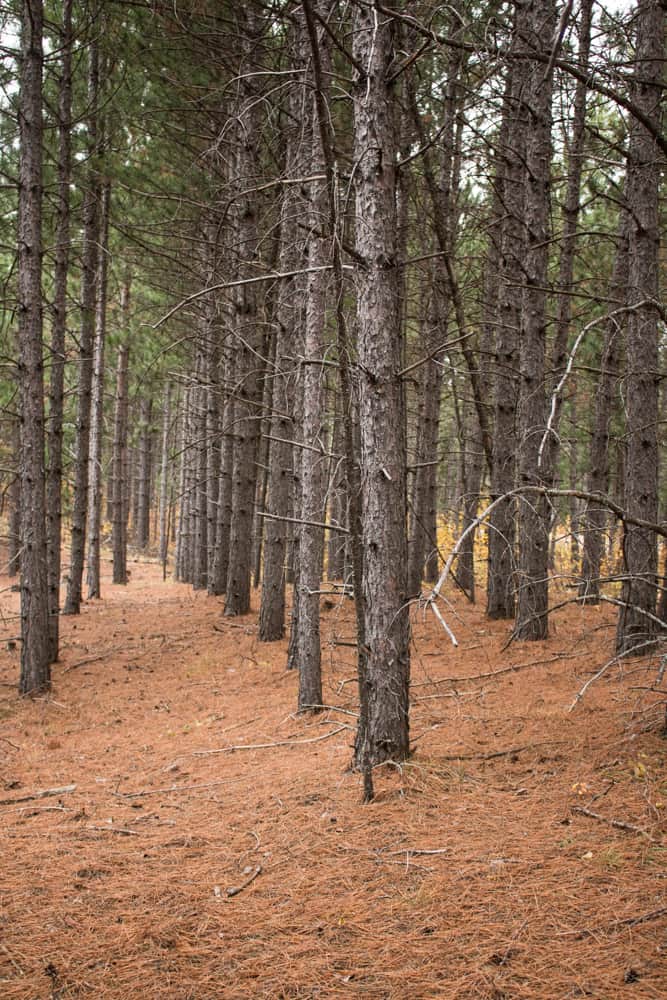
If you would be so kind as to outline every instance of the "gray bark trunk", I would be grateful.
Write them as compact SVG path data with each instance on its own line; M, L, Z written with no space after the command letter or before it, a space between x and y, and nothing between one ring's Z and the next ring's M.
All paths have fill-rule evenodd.
M417 596L421 589L425 561L432 551L436 550L437 561L437 539L435 532L437 505L437 469L441 394L443 377L442 352L434 353L436 348L446 339L447 321L445 300L438 282L438 278L434 274L422 339L423 356L434 355L418 369L418 424L416 433L415 470L412 487L411 502L410 535L408 551L408 592L411 597Z
M63 614L79 614L81 605L88 501L88 473L90 438L91 402L98 260L99 212L98 135L97 109L99 94L99 50L97 37L92 38L89 49L88 101L89 105L88 130L88 150L90 161L83 207L83 252L81 282L81 318L76 429L76 454L74 482L74 495L71 523L71 553L67 592Z
M519 485L548 485L546 456L539 451L546 423L545 368L550 197L550 172L552 153L551 130L551 102L553 70L545 74L542 64L533 64L527 93L528 133L526 148L526 175L525 216L527 235L524 266L525 282L522 301L519 361L520 365L519 438ZM519 525L519 550L516 637L525 640L539 640L548 637L548 592L549 516L546 497L536 497L522 503ZM530 3L518 16L519 30L529 45L526 55L535 48L548 56L556 25L555 5L553 0Z
M216 526L216 542L210 587L210 592L216 596L225 593L229 560L229 544L232 514L232 481L234 450L233 428L234 424L234 400L228 397L224 403L221 422L221 447ZM225 384L233 385L234 373L234 356L229 343L223 345L224 375Z
M44 378L42 352L42 300L41 277L42 253L42 43L43 9L41 0L24 3L21 32L20 91L18 111L19 127L18 306L20 432L21 454L21 535L22 547L20 572L21 604L21 658L19 688L20 694L34 694L50 689L50 652L48 618L47 551L45 500L45 463Z
M140 399L139 412L139 431L136 484L137 488L137 514L135 532L135 541L138 549L145 549L149 546L150 536L151 474L152 458L152 420L153 404L151 398L145 396Z
M159 508L159 556L163 571L163 579L166 578L166 569L168 557L169 541L169 479L170 473L169 448L171 417L172 384L167 382L163 407L163 417L161 449L160 485Z
M629 244L629 304L635 306L628 318L627 357L625 379L626 431L625 508L635 516L655 523L658 515L658 407L660 375L658 352L659 314L656 307L659 299L659 261L660 239L659 201L661 165L656 141L643 125L634 120L630 129L626 194L630 217ZM616 651L626 653L652 640L656 634L656 623L648 615L655 615L657 590L657 549L655 533L650 530L624 525L623 551L626 577L621 596L624 606L620 609L616 637ZM655 125L657 133L662 131L661 98L664 79L665 38L665 11L661 0L639 0L637 8L637 34L632 95L635 103Z
M571 323L572 287L581 197L581 184L584 161L586 130L586 110L588 89L585 75L588 70L590 47L593 0L581 0L579 15L577 67L585 77L576 81L572 130L567 143L567 178L565 202L563 206L563 226L560 252L556 327L552 351L552 376L554 387L559 383L568 361L568 345ZM563 397L559 394L556 399L555 411L551 425L552 431L546 443L544 462L553 484L558 484L558 464L560 447L559 431Z
M230 531L229 558L224 615L230 616L247 614L250 609L252 534L256 478L260 407L262 398L262 375L260 357L262 339L258 321L257 287L245 284L238 289L235 321L240 338L234 348L236 355L236 392L234 422L234 456L232 482L232 521ZM241 187L247 189L252 178L256 176L259 162L258 150L260 122L256 96L246 89L239 115L238 176ZM240 195L237 201L238 244L242 249L243 260L240 277L255 275L259 251L257 224L257 198L254 193ZM249 9L239 16L249 45L257 42L259 31L253 10Z
M402 353L398 311L399 286L396 265L396 146L394 86L389 82L390 66L394 57L393 25L373 10L362 6L355 11L353 45L355 58L365 71L354 88L354 140L356 227L356 249L364 264L356 271L359 371L359 401L363 558L362 574L365 654L362 699L355 760L364 772L386 759L401 761L409 755L409 617L407 605L406 468L405 411L400 366Z
M51 328L48 439L48 461L46 490L49 627L50 658L54 663L59 655L59 628L62 528L62 463L65 351L67 311L67 284L69 264L70 223L71 132L72 82L72 50L73 46L72 15L73 0L63 0L62 11L61 44L62 48L60 90L58 109L58 182L53 318Z
M592 493L608 493L610 478L610 430L619 376L619 362L626 317L611 317L605 326L599 377L595 399L594 424L589 448L587 490ZM601 566L604 553L604 534L608 519L607 511L600 505L587 501L581 520L583 527L582 579L579 588L579 597L587 603L599 604ZM610 297L626 301L628 292L628 250L629 216L622 208L617 239L617 246L610 285Z
M126 498L127 454L128 410L128 348L122 343L118 351L116 381L111 491L112 499L112 538L113 584L127 585L127 521Z
M507 83L499 141L500 151L496 184L505 215L498 238L500 242L498 313L495 341L495 369L493 451L491 473L491 500L497 499L515 488L517 440L516 414L518 391L517 379L520 314L520 298L517 290L521 284L525 236L523 217L525 197L524 170L527 124L522 95L527 82L526 64L514 63ZM487 616L492 619L513 619L516 609L515 580L516 505L512 499L500 502L488 518ZM516 33L511 47L516 51Z
M99 598L101 594L100 567L100 541L102 494L102 444L104 401L105 353L108 263L108 239L110 204L110 186L107 181L102 189L100 203L100 251L98 257L98 274L91 400L90 441L87 524L88 546L87 571L88 598Z

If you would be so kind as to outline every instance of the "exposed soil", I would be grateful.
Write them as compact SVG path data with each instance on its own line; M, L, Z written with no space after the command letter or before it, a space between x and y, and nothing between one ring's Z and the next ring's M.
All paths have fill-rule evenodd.
M295 717L297 677L285 671L286 642L264 645L256 639L256 616L224 620L221 602L161 578L159 566L134 562L128 588L104 585L104 600L86 604L80 617L62 618L63 650L51 696L33 701L16 696L19 651L5 641L17 632L18 595L6 589L0 597L5 622L0 657L0 996L6 1000L79 997L196 1000L259 998L569 998L667 998L667 742L661 734L665 698L641 689L654 683L659 656L612 666L570 713L576 693L613 654L614 608L567 608L555 614L553 636L545 644L510 644L508 623L493 623L452 592L448 618L461 644L454 650L434 616L414 613L412 736L416 752L407 765L376 770L376 801L363 806L360 776L348 770L355 719L354 649L348 645L354 629L350 602L323 599L327 710L315 716ZM73 785L72 789L37 799L36 792Z

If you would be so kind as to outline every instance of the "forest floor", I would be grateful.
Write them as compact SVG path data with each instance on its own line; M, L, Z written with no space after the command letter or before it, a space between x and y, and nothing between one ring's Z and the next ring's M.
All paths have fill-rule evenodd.
M615 608L568 607L554 614L552 638L541 644L509 644L509 623L493 623L451 591L449 617L461 644L454 650L436 619L415 610L411 730L415 755L401 767L376 770L376 800L362 806L360 776L348 770L354 733L356 691L353 647L353 618L350 601L322 600L326 712L295 717L297 677L285 669L286 641L268 645L256 641L256 613L240 619L223 619L221 601L162 578L158 565L135 561L129 587L103 586L104 597L62 621L63 651L50 696L28 701L16 695L20 653L7 639L17 632L18 595L0 578L3 629L0 650L0 998L11 1000L70 998L197 1000L260 998L544 998L667 998L667 743L662 732L665 699L643 690L655 682L659 656L611 667L570 712L577 692L613 654Z

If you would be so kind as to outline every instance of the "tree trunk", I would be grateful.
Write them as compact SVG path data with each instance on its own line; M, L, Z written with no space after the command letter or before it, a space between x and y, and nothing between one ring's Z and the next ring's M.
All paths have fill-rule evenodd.
M224 403L221 422L221 447L216 526L216 543L209 592L218 596L225 592L229 560L229 547L232 513L232 482L234 451L233 427L234 423L234 398L228 397ZM223 345L224 378L225 384L232 385L235 376L234 355L229 343Z
M8 521L8 550L7 575L11 578L17 576L20 570L21 542L21 449L20 437L21 433L20 417L16 418L12 417L10 433L11 440L13 473L8 489L9 510Z
M163 406L163 419L161 449L160 487L159 506L159 556L163 571L163 579L166 579L166 569L168 557L169 539L168 521L169 507L169 477L170 473L169 454L169 440L171 420L171 408L172 384L167 382Z
M566 145L567 155L567 177L560 251L556 329L552 349L552 373L553 389L557 386L566 368L568 357L568 345L571 322L572 289L581 197L581 185L584 160L586 129L586 111L588 88L586 76L589 62L593 0L582 0L579 13L577 66L582 76L576 81L572 130ZM550 434L546 442L544 463L553 484L557 486L560 445L559 429L562 406L562 393L555 397Z
M128 347L122 343L118 349L113 443L111 492L112 498L112 540L113 584L127 584L127 521L126 498L128 409Z
M402 351L398 309L399 286L396 265L396 167L395 104L390 69L394 55L392 23L372 9L361 6L355 10L353 44L355 58L364 70L354 87L354 145L356 221L356 250L363 263L356 271L359 371L359 417L361 441L361 463L363 566L362 574L365 656L364 680L355 755L357 764L364 770L385 760L403 761L409 754L409 617L407 604L406 469L405 408L400 372Z
M58 109L58 183L53 315L51 332L48 437L48 462L46 487L49 637L51 661L57 661L59 654L59 629L62 523L62 464L65 352L67 317L67 284L69 265L70 217L72 72L72 54L73 46L72 13L73 0L64 0L62 7L61 45L62 50L60 86Z
M658 515L658 403L660 375L658 352L659 316L659 258L660 240L659 201L661 162L655 138L641 123L633 119L630 130L626 194L630 218L629 241L629 304L634 307L629 315L625 383L627 452L625 475L625 508L634 516L655 523ZM657 548L655 532L625 524L623 548L625 571L616 639L617 653L644 652L656 634L655 614L657 591ZM637 8L637 37L632 95L634 102L655 125L657 134L661 131L661 98L664 75L665 21L664 7L660 0L639 0Z
M44 378L42 352L42 300L41 277L42 255L42 47L43 8L41 0L24 3L21 32L20 91L18 107L19 139L18 293L19 383L21 463L21 533L22 547L20 573L21 603L21 659L19 688L20 694L33 694L50 689L50 645L49 641L44 448L45 444L44 397Z
M144 550L148 547L150 539L151 479L152 453L152 417L153 405L152 398L145 395L140 399L139 412L139 429L137 475L137 515L135 531L135 541L138 548Z
M521 384L518 416L519 422L519 486L548 485L545 455L542 450L543 433L546 427L545 368L550 199L552 70L545 73L543 64L531 63L530 85L527 90L528 136L526 146L526 191L525 195L526 253L524 264L525 283L522 302L519 359ZM546 497L540 496L523 500L519 522L519 550L516 637L525 640L539 640L548 637L548 592L549 514ZM555 3L551 0L528 4L518 15L517 24L526 48L521 47L526 58L536 49L548 56L556 26Z
M527 83L527 66L523 63L513 63L507 83L499 141L500 153L495 181L500 202L505 212L498 238L500 243L498 313L495 342L495 372L493 438L490 495L492 502L515 488L517 441L516 415L517 405L518 333L520 321L520 297L517 290L521 286L525 236L523 217L525 197L524 170L527 124L522 95ZM516 610L515 583L516 504L513 499L500 501L489 517L488 528L487 614L492 620L513 618ZM517 31L512 41L512 52L517 50Z
M81 282L81 319L78 386L77 391L76 452L74 482L74 495L71 523L71 555L67 593L63 614L79 614L81 605L88 501L88 474L90 439L91 402L97 283L99 223L99 179L97 159L99 148L97 113L99 94L99 41L94 35L89 46L88 104L88 154L90 159L86 189L83 201L83 252Z
M103 428L106 326L108 259L108 239L110 204L110 184L106 182L101 192L100 209L100 249L98 261L98 290L96 306L95 334L92 385L87 527L88 545L87 582L89 599L101 597L100 568L100 541L102 494L102 438Z
M259 357L262 339L258 322L257 288L248 283L237 290L235 322L240 339L234 346L236 357L236 392L234 422L234 456L232 482L232 521L230 530L229 559L226 590L225 616L244 615L250 610L250 593L253 515L257 470L258 420L262 394L262 375ZM238 176L242 188L251 188L250 179L256 176L259 161L258 152L260 122L256 98L247 83L239 115ZM243 248L243 264L240 277L254 276L259 252L257 225L258 200L254 193L241 193L237 202L238 245ZM260 34L252 8L239 15L248 46L256 44Z
M447 323L447 307L437 275L433 275L426 317L423 326L422 349L425 356L433 355L418 370L418 424L416 432L415 469L411 498L410 536L408 551L408 592L411 597L417 596L421 589L425 560L430 552L437 549L437 538L434 532L437 507L437 468L440 425L440 407L443 376L442 353L435 350L446 339Z

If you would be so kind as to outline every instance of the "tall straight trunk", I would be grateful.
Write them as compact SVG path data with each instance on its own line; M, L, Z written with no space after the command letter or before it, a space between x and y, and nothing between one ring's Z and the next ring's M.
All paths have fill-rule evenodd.
M324 521L326 498L326 474L328 463L327 434L324 420L325 384L325 368L318 363L324 354L327 277L324 271L319 270L307 276L306 291L304 361L301 367L303 394L301 423L303 444L300 455L301 485L298 592L297 614L292 625L296 633L296 665L299 671L298 709L306 710L322 703L320 625L320 600L324 547L323 529L314 525ZM327 208L326 186L317 180L311 184L307 259L309 267L321 268L328 260L328 242L322 224ZM311 113L312 129L312 156L309 173L316 175L325 171L320 133L317 127L317 104L314 98ZM319 35L318 48L322 78L327 80L331 65L326 35Z
M116 380L111 490L112 502L112 538L113 584L127 584L127 521L126 498L128 411L128 372L129 352L126 344L121 344L118 350Z
M264 379L262 410L260 421L257 464L257 476L255 496L255 507L253 529L252 573L254 589L259 588L261 580L261 571L264 541L265 521L263 514L266 508L268 490L269 452L270 448L269 433L271 422L273 391L273 381L268 377ZM262 353L266 359L267 373L275 371L275 339L271 338L270 342L264 337L264 347Z
M167 383L164 397L161 448L159 511L159 554L160 562L163 568L163 577L165 571L168 557L169 537L168 527L169 501L169 439L171 419L171 407L172 387L171 383Z
M98 262L98 289L96 307L95 334L92 385L87 527L88 545L87 579L89 599L101 597L100 566L100 541L102 494L102 447L104 395L106 322L108 263L108 241L110 202L110 186L107 181L101 190L100 209L100 250Z
M464 411L463 418L465 428L462 470L462 532L468 532L461 547L456 568L456 580L473 604L475 601L475 570L474 555L476 532L474 526L479 500L480 489L484 465L484 455L480 428L474 408L467 406Z
M418 369L418 412L417 445L415 453L415 472L412 487L410 510L410 534L408 550L408 593L413 597L420 593L423 578L425 562L430 552L437 549L437 538L434 532L437 507L437 468L440 422L440 408L443 374L441 359L442 352L436 352L436 348L446 339L447 319L446 301L438 278L434 272L423 330L421 346L425 356L433 355Z
M582 76L576 81L572 130L567 142L567 175L565 201L563 207L563 225L560 248L556 326L552 351L552 374L554 385L559 383L567 364L569 335L571 324L572 287L581 197L581 185L584 160L586 129L586 111L588 87L586 77L589 62L593 0L582 0L579 13L577 66ZM562 399L560 393L555 400L555 407L551 425L552 431L546 442L544 463L552 482L558 482L559 434Z
M69 266L72 86L72 53L73 45L72 14L73 0L64 0L62 7L61 46L62 51L58 115L58 164L57 211L53 314L51 329L48 437L48 459L46 489L47 566L50 658L53 662L57 661L59 653L59 627L62 527L62 456L63 434L65 348L67 318L67 283Z
M193 496L194 568L192 584L195 589L207 589L208 579L208 514L207 491L208 481L207 412L208 354L206 344L209 330L205 329L203 341L198 347L198 355L195 376L195 426L194 460L195 478Z
M235 321L240 338L236 350L237 391L235 400L234 443L234 457L232 481L232 521L230 530L229 559L224 613L228 616L247 614L250 608L252 533L256 480L260 406L262 398L262 375L259 356L262 341L258 319L258 292L255 284L240 286L237 293ZM258 152L260 122L256 97L250 90L244 88L239 116L238 171L239 184L244 191L251 187L260 162ZM241 192L237 202L238 245L242 248L243 262L240 277L255 276L259 252L257 221L258 202L255 194ZM258 44L260 31L255 12L250 8L239 15L248 49Z
M550 193L550 172L552 153L551 128L551 103L553 71L533 61L526 96L528 119L525 172L526 176L525 206L526 240L524 267L525 282L522 299L519 362L521 378L519 408L519 486L547 485L546 457L540 449L546 424L545 371ZM546 497L532 496L523 501L519 523L519 546L517 610L515 632L518 639L539 640L548 636L548 589L549 515ZM535 48L548 56L556 26L556 14L553 0L534 1L517 13L517 24L526 48L521 51L526 59Z
M334 423L332 435L332 469L329 486L330 501L329 522L346 529L348 523L347 512L347 498L345 483L344 457L342 453L344 446L344 431L340 409L340 404L334 407ZM327 548L327 580L334 581L345 579L345 560L346 536L343 532L329 531Z
M221 446L221 404L219 332L215 319L215 306L213 305L211 318L209 371L208 382L206 389L206 434L207 456L206 460L207 544L207 589L211 594L215 555L217 544L217 518L220 478Z
M8 522L8 550L7 575L12 578L19 574L20 566L21 542L21 464L20 460L21 448L20 438L21 432L20 417L12 418L10 432L12 452L12 463L14 471L8 490L9 509Z
M613 316L605 324L599 376L595 394L593 429L589 446L587 488L590 493L606 494L609 488L610 476L610 429L619 375L619 362L625 317ZM602 560L604 552L604 534L608 516L605 508L598 503L588 501L581 516L583 535L582 577L579 587L579 597L587 603L598 604L600 599L600 580ZM628 254L629 214L622 209L619 221L616 251L609 288L610 297L627 301L629 259Z
M627 355L625 381L626 432L625 507L632 516L656 523L658 515L658 412L660 373L658 350L659 326L659 267L660 233L659 204L661 161L655 137L639 121L633 120L630 128L626 194L630 218L629 241L629 305L634 307L628 316ZM625 569L616 639L617 652L627 653L650 642L656 635L655 615L657 592L657 537L651 530L625 524L623 550ZM637 32L634 76L631 91L634 102L654 125L657 135L662 131L661 99L664 80L665 38L665 11L661 0L637 0Z
M152 453L152 424L153 402L151 396L142 396L139 407L139 431L137 473L136 481L137 487L137 514L135 532L135 541L138 548L143 549L148 547L150 539L151 479Z
M47 549L45 499L45 465L44 378L42 352L42 300L41 277L42 255L42 49L43 8L41 0L24 3L21 31L20 87L18 111L19 123L18 309L20 430L21 458L21 531L22 547L20 572L21 604L21 660L19 690L21 694L33 694L50 689L50 651L48 621Z
M500 234L499 318L496 330L495 351L494 427L490 493L492 502L514 489L516 482L517 431L516 418L518 391L517 379L520 317L520 298L516 290L521 286L525 236L523 218L525 197L524 164L528 125L522 95L527 83L527 66L521 62L513 63L507 80L499 140L500 153L496 183L505 212ZM516 610L515 576L516 509L514 500L504 499L498 504L489 517L488 540L487 616L493 619L513 618ZM515 29L511 51L517 52L517 33Z
M354 158L355 166L356 250L363 263L356 271L359 372L359 405L363 559L362 574L365 654L363 698L355 756L363 771L387 759L401 761L409 755L409 617L407 605L406 470L406 430L404 396L400 374L402 349L398 307L399 290L396 254L396 162L395 105L390 69L394 56L393 23L373 9L362 7L355 9L353 43L355 60L364 68L354 87Z
M303 416L302 423L304 447L301 451L301 527L299 545L298 614L293 623L297 646L296 654L300 680L298 700L299 711L322 704L320 628L320 597L324 546L323 529L307 522L324 522L324 514L327 460L325 446L323 369L317 364L306 363L303 367ZM307 362L322 357L324 348L323 339L326 300L326 277L323 271L307 276L305 352ZM309 266L319 266L325 258L326 249L320 236L312 235L309 247ZM314 189L312 226L319 226L323 207L324 186L318 183ZM315 165L313 173L320 172Z
M71 523L71 554L67 593L63 614L79 614L81 605L88 501L88 474L90 439L91 404L98 260L99 216L98 208L100 187L97 158L99 153L97 110L99 95L99 51L98 38L93 36L88 51L89 64L88 81L88 151L90 162L83 202L83 251L81 281L81 318L78 385L77 390L76 449L74 479L74 494Z
M187 494L186 490L188 445L187 434L187 427L189 403L189 398L191 387L187 386L182 396L179 423L178 452L180 461L178 494L179 506L176 531L176 548L174 564L174 575L176 580L184 581L186 522L187 524Z
M219 479L217 495L216 528L216 542L211 576L209 584L209 592L215 596L225 593L229 560L229 544L232 514L232 482L234 451L233 429L234 425L234 399L228 395L224 399L221 417L221 446ZM232 386L235 373L234 356L231 346L228 342L223 345L222 355L224 366L224 383Z

